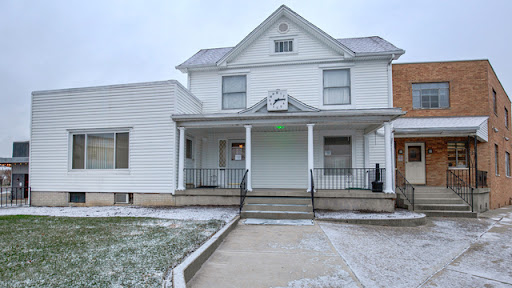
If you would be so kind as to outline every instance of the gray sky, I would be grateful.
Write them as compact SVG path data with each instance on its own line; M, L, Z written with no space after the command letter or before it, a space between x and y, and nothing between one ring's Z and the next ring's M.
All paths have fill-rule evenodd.
M4 121L0 128L0 157L11 157L12 141L28 140L30 133L30 100L32 91L40 90L174 79L186 84L186 76L173 68L202 48L234 46L283 3L332 36L337 38L379 35L407 52L397 62L473 59L489 59L506 91L512 96L512 60L510 56L512 19L512 1L466 1L285 1L260 0L256 1L171 1L167 0L127 1L69 1L42 1L0 0L0 111Z

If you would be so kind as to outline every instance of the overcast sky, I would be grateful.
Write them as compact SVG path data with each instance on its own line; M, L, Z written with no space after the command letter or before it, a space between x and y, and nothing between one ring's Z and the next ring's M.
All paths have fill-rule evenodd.
M174 68L202 48L234 46L283 3L335 38L356 37L378 35L407 51L398 62L473 59L489 59L506 91L512 96L512 59L510 55L512 40L512 1L465 1L285 1L172 1L168 0L134 1L69 1L45 1L0 0L0 110L3 122L0 126L0 157L11 157L12 141L29 140L31 91L40 90L175 79L186 85L186 76Z

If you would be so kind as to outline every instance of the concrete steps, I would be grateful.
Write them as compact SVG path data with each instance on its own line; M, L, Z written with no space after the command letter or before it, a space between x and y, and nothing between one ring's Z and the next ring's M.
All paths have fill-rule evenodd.
M246 197L244 206L241 213L241 218L273 219L288 219L292 220L297 219L314 219L312 204L311 206L311 198L305 197L307 195L305 192L289 193L284 193L285 196L277 196L278 195L283 195L272 192L268 193L264 196L253 196L256 195L261 195L261 193L255 193L249 192L248 196ZM270 196L267 194L276 195L276 196ZM303 197L296 197L296 195L299 195ZM289 195L293 193L293 197Z
M415 186L414 205L414 211L417 212L423 213L430 217L457 217L476 218L478 214L471 212L471 207L455 193L451 190L445 187ZM398 190L397 195L400 205L412 211L412 206Z

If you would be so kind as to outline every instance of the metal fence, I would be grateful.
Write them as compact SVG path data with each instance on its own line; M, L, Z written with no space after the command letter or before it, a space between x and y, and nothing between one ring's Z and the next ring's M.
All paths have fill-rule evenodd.
M351 189L372 190L372 182L380 179L384 186L385 180L385 168L313 168L313 179L317 190L334 190Z
M234 189L239 188L245 173L245 169L225 168L227 169L211 168L186 168L184 169L186 189L213 188Z
M30 194L30 187L0 187L0 207L11 207L28 205L29 203L28 199Z

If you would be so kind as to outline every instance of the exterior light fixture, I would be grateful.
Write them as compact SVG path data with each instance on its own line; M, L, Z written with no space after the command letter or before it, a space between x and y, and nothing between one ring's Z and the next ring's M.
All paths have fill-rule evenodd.
M276 126L275 128L279 130L281 130L285 128L284 126Z

